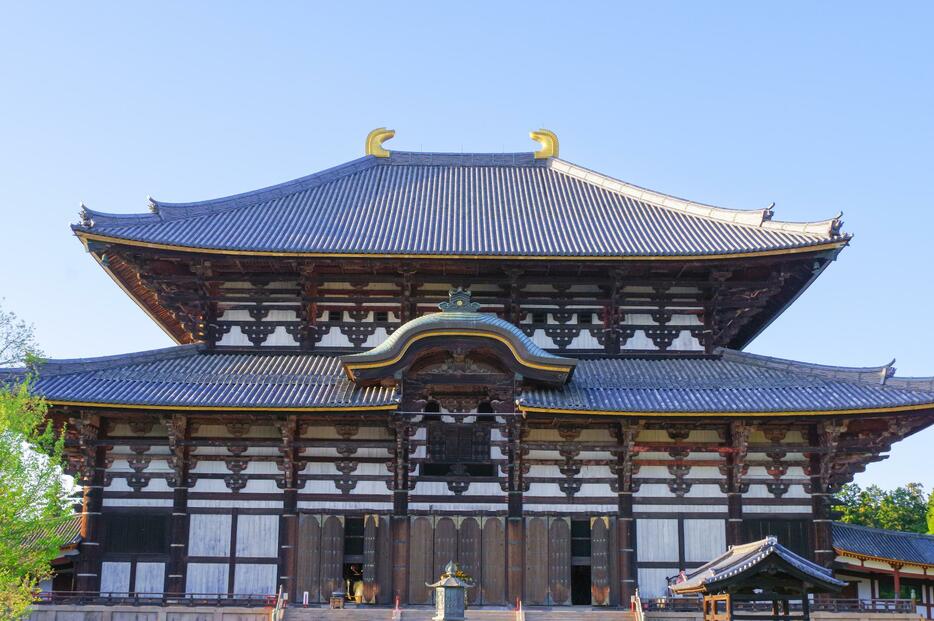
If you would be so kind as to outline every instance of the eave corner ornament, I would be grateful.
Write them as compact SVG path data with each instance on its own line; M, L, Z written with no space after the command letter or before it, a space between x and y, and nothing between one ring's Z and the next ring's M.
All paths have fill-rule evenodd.
M383 127L372 130L367 136L365 146L365 154L380 158L389 158L390 152L382 147L382 144L394 137L395 131Z
M534 153L535 159L544 159L554 157L558 157L559 153L559 142L555 133L549 130L543 128L529 133L530 138L540 144L542 148Z

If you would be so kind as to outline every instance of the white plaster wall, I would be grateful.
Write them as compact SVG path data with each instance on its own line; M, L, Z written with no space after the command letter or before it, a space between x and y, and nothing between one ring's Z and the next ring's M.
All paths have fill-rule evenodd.
M240 595L271 595L276 593L277 566L273 564L242 564L238 563L235 567L234 580L234 593Z
M231 523L231 515L215 514L191 514L189 518L189 533L188 556L216 556L225 557L230 555Z
M686 519L684 523L684 534L685 560L689 562L707 562L722 554L726 549L726 521L714 519Z
M637 518L636 523L637 542L636 546L638 562L665 562L669 561L678 564L679 554L678 521L674 519L657 519Z
M159 562L138 562L136 567L135 588L136 593L158 594L162 594L164 590L165 568L165 563Z
M189 563L186 572L186 592L196 594L222 594L228 592L228 574L229 568L227 564L215 563Z
M278 556L278 542L279 520L278 516L272 515L238 515L237 527L236 557L269 557L274 558Z
M101 575L100 592L118 595L128 595L130 588L130 580L131 562L114 562L104 561L101 567Z

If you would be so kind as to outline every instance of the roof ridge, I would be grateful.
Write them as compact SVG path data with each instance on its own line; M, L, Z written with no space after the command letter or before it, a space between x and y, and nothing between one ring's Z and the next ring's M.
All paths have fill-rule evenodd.
M725 348L719 348L715 351L725 360L740 363L781 370L806 373L823 377L884 385L891 381L895 371L894 360L884 365L868 367L849 367L818 364L773 357Z
M774 202L765 208L746 210L721 207L684 199L629 183L558 158L547 159L550 168L560 173L569 175L608 190L613 191L638 200L648 202L667 209L698 217L745 226L818 236L822 239L833 238L849 238L850 236L841 232L842 222L842 211L830 219L806 222L772 221Z
M253 190L226 196L198 201L173 203L158 200L148 196L150 214L119 214L96 211L81 205L81 224L72 228L92 228L96 224L121 224L158 222L193 218L242 207L251 206L286 195L308 190L369 168L381 163L379 159L368 155L305 176Z
M207 350L207 346L202 343L195 343L143 351L96 357L67 359L47 359L40 362L37 367L37 374L44 377L66 375L75 373L108 369L127 365L196 355ZM18 369L21 373L26 369Z

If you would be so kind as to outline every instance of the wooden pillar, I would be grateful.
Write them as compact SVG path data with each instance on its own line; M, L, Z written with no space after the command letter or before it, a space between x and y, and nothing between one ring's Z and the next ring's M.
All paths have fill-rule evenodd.
M410 536L410 525L408 513L409 465L409 439L415 430L407 421L399 420L394 424L393 485L393 511L390 522L392 542L392 575L391 580L394 603L397 599L402 604L408 603L408 567Z
M902 564L892 563L891 564L893 575L894 599L900 599L901 585L901 578L900 571Z
M167 593L178 594L186 592L187 552L189 534L188 493L191 482L189 475L189 450L186 442L191 439L187 416L182 413L163 417L163 422L166 427L171 455L170 462L173 472L167 482L173 487L173 502L170 529L170 543L169 558L166 569L166 580L165 589Z
M279 587L287 594L291 602L298 598L296 577L297 565L296 548L298 544L297 474L298 476L296 441L300 434L297 416L291 415L277 421L282 443L279 449L282 457L279 461L279 467L283 474L279 482L283 492L283 509L279 526Z
M523 507L523 495L524 483L522 457L522 443L523 423L519 417L508 418L508 461L507 470L509 478L508 485L508 514L506 525L507 595L510 606L523 598L525 550Z
M749 486L743 480L747 467L745 462L747 452L749 429L743 421L732 421L729 426L727 434L727 439L730 450L726 458L726 486L728 517L726 537L728 545L738 545L743 543L743 494Z
M625 420L621 425L618 434L619 447L617 453L618 516L617 525L617 555L619 583L619 600L621 606L628 607L637 585L635 542L635 522L633 508L633 496L634 490L633 477L638 468L634 465L635 451L635 444L640 426Z
M101 420L97 415L82 414L78 424L79 448L78 478L83 487L81 542L78 549L79 553L76 563L76 590L84 592L99 592L100 584L101 557L102 497L105 477L106 447L99 444Z
M846 426L833 421L815 423L811 428L809 434L810 445L818 449L810 454L808 472L810 479L810 490L812 502L812 530L814 554L814 561L821 566L831 569L835 556L832 545L832 523L830 513L833 479L832 480L834 456L839 437Z

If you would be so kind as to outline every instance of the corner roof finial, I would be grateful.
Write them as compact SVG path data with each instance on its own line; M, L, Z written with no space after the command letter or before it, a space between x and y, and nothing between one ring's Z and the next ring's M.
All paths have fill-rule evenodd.
M449 291L449 300L439 304L439 308L444 312L476 312L480 309L480 304L471 300L471 292L460 287Z
M381 158L389 158L390 152L382 147L382 143L394 137L395 131L383 127L372 130L368 135L365 144L365 154Z
M555 133L549 130L543 128L536 131L531 131L529 135L531 139L540 143L542 148L534 153L535 159L543 159L553 157L558 157L559 153L559 144L558 139Z

